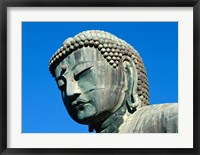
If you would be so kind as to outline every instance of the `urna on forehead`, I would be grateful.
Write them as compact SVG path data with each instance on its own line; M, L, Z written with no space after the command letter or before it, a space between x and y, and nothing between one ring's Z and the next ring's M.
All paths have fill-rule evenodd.
M143 102L143 103L148 104L149 102L149 98L148 81L144 64L141 58L138 53L133 47L123 40L109 33L104 31L95 30L91 30L89 31L85 31L80 33L76 35L72 38L69 38L64 41L63 44L56 52L51 58L49 62L49 69L52 75L55 76L54 73L56 67L68 56L73 52L75 52L80 49L87 47L90 48L95 48L97 53L98 51L100 54L113 69L115 69L119 66L120 62L124 57L128 57L133 61L135 65L138 78L137 88L137 92Z

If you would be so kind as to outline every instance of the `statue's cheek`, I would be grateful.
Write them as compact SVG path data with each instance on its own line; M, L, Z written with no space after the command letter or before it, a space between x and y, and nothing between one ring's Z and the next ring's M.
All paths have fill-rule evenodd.
M78 82L78 86L82 93L86 93L85 92L93 90L95 87L96 89L96 81L93 76L89 75L91 76L87 75L89 76L82 77L80 80L76 81Z

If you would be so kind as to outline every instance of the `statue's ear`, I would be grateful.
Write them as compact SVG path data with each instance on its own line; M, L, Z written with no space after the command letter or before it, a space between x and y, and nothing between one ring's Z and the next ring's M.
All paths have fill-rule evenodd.
M138 96L136 92L137 88L137 75L138 77L136 67L132 59L131 59L127 57L123 61L123 65L125 76L125 80L126 96L125 96L127 107L129 112L132 113L135 111L139 101L138 100Z

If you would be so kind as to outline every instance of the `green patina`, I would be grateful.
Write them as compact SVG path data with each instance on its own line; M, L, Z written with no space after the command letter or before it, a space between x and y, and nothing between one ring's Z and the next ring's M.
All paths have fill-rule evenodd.
M66 39L63 44L52 57L49 62L49 68L51 73L55 78L62 95L63 101L68 112L72 119L81 124L88 124L90 132L94 129L98 132L107 133L120 132L124 131L129 132L139 131L136 126L129 131L127 127L131 124L124 126L128 120L135 119L134 115L146 107L153 107L149 106L149 98L148 81L145 68L141 58L136 50L126 42L107 32L95 30L85 31L76 35L75 37ZM153 132L152 128L148 129L141 129L141 132ZM177 129L172 128L170 131L163 130L159 132L173 132Z

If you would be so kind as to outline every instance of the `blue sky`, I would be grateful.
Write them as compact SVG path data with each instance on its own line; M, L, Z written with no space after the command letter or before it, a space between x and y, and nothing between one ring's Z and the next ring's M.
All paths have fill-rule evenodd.
M22 25L22 133L83 133L88 132L88 126L79 124L73 121L69 116L63 104L60 92L54 79L51 75L48 69L48 62L51 57L62 44L65 39L73 36L82 31L89 30L103 30L111 33L131 44L140 54L144 62L146 68L149 81L150 95L150 103L152 104L174 102L178 102L178 22L23 22Z

